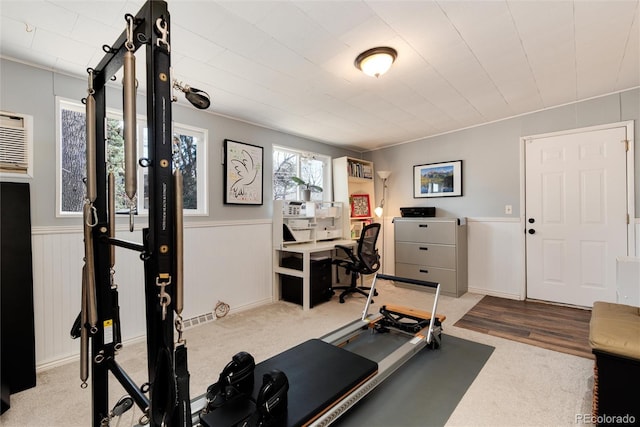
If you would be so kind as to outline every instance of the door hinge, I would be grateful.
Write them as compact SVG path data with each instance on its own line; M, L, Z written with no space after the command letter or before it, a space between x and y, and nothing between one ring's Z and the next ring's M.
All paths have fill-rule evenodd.
M627 139L624 140L620 142L623 142L625 145L625 152L628 152L629 150L629 140Z
M626 215L627 225L631 224L630 223L630 216L628 212Z

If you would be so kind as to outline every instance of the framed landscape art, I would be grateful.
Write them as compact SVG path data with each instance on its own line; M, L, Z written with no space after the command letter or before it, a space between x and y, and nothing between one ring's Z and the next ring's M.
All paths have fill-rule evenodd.
M414 166L414 198L445 197L462 196L462 160L418 165Z

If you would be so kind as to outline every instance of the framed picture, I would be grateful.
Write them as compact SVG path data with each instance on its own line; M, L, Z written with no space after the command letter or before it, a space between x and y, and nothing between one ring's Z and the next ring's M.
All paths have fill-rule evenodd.
M225 189L224 204L251 205L263 205L263 147L226 139L224 141L224 183Z
M351 212L351 218L366 217L370 217L371 215L369 196L368 194L354 194L350 196Z
M414 198L445 197L462 196L462 160L418 165L414 166Z

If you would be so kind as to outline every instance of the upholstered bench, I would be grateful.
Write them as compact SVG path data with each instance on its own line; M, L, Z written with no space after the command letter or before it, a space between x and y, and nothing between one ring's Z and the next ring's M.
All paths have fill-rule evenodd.
M640 423L640 307L598 301L594 303L590 323L589 342L596 359L594 371L594 417L598 425L609 424L621 424L625 423L622 418L626 416L627 424L632 416L632 423Z

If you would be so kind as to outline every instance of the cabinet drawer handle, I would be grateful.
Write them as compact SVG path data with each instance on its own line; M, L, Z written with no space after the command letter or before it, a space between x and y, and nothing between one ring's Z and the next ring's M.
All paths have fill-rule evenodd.
M429 271L425 269L420 269L419 272L424 273L429 273Z
M419 250L427 251L428 249L428 247L419 247Z
M428 226L428 224L419 224L418 226L421 228L427 228Z

